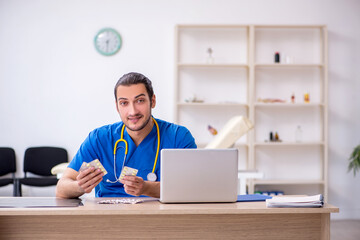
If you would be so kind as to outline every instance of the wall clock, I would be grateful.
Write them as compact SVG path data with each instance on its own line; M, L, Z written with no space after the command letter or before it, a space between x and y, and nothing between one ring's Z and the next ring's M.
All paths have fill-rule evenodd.
M116 54L120 49L122 44L122 40L120 34L115 30L111 28L103 28L95 35L94 42L95 47L97 51L101 54L106 56L110 56Z

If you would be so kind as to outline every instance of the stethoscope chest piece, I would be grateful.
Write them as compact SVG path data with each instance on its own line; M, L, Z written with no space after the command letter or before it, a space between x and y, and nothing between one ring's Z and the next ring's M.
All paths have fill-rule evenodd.
M151 172L149 174L148 172L147 179L149 181L155 182L157 179L157 175L155 173Z

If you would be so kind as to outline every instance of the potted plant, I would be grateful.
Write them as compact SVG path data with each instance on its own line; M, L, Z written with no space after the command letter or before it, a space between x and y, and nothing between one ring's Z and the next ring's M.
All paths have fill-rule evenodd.
M349 159L348 172L353 171L354 177L356 174L356 172L360 170L360 145L357 145L354 149Z

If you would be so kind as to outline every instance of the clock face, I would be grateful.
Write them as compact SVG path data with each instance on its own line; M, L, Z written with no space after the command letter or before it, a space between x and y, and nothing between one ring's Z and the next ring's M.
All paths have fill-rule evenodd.
M99 53L100 53L106 56L114 55L116 53L120 50L122 44L122 40L121 37L117 31L113 29L109 28L107 28L100 30L96 35L94 41L95 47Z

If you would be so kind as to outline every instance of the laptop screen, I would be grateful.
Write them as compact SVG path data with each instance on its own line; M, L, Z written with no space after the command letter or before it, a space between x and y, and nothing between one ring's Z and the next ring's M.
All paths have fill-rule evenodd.
M160 194L160 201L165 203L176 202L235 202L237 198L238 168L238 149L163 149L161 152L161 171Z

